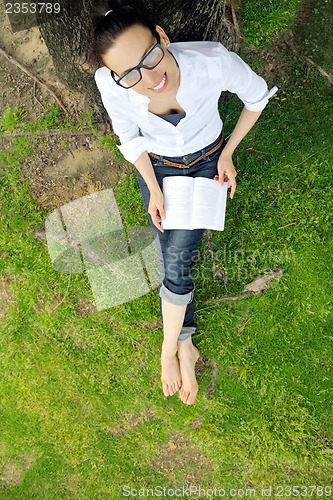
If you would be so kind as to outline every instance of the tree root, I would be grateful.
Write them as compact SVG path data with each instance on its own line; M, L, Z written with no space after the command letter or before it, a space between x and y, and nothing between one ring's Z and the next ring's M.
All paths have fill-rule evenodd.
M317 69L320 74L332 85L333 85L333 75L327 72L321 67L314 62L311 58L307 57L303 57L304 60Z
M61 136L65 135L66 136L73 136L90 135L94 135L95 132L89 129L79 130L71 130L63 129L65 130L57 129L29 131L25 131L0 134L0 138L10 138L20 136L26 137L39 135L44 136L57 136L57 135Z
M293 37L293 33L291 33L291 36L289 40L287 40L287 44L297 58L300 58L308 64L315 68L332 86L333 84L333 75L325 70L309 57L305 56L303 56L295 45L294 39Z
M32 72L23 64L18 61L13 57L8 54L5 50L0 47L0 52L10 63L14 65L20 69L33 79L34 81L38 83L48 91L56 101L60 107L69 118L70 114L61 100L47 84L39 77Z

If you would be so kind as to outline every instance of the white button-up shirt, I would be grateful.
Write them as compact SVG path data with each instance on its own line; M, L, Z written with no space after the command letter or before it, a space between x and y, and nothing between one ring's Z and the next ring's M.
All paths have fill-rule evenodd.
M219 42L181 42L171 44L168 48L175 58L179 66L181 77L176 99L187 115L176 126L148 111L149 98L138 93L133 89L123 89L115 83L108 68L102 67L96 71L95 78L104 106L110 117L115 134L119 137L121 144L119 148L123 155L129 162L134 163L144 151L166 156L182 156L200 150L215 141L224 126L218 111L218 101L222 91L229 91L238 95L248 110L255 111L262 111L270 98L277 90L276 86L269 92L265 80L259 76L236 54L229 51Z

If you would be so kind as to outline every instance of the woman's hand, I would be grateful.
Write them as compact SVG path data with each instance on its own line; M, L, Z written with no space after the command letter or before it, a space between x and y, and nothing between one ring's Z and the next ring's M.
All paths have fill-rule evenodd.
M232 199L234 195L236 188L236 176L237 174L233 164L232 157L231 155L223 154L223 151L219 158L217 167L218 169L218 176L215 176L214 179L219 181L219 185L222 185L224 181L228 182L228 187L231 187L230 198Z
M163 205L163 194L160 188L158 188L150 191L150 199L148 207L148 212L150 215L153 223L161 232L165 232L161 225L161 221L165 219L165 213Z

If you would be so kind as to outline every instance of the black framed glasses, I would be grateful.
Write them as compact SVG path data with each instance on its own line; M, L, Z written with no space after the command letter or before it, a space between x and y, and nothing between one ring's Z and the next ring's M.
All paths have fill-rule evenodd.
M115 82L120 86L126 89L130 88L137 84L142 79L141 68L150 70L155 68L162 60L165 54L163 49L160 43L156 43L147 53L139 64L127 72L121 77L117 75L111 69L111 75Z

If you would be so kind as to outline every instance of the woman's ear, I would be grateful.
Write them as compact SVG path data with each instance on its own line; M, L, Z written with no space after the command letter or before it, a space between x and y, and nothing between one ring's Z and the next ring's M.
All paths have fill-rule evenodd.
M157 24L155 28L161 39L162 44L164 41L164 44L167 48L170 44L170 41L168 36L166 34L164 30L158 25Z

